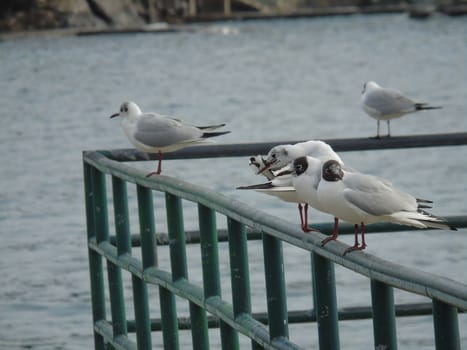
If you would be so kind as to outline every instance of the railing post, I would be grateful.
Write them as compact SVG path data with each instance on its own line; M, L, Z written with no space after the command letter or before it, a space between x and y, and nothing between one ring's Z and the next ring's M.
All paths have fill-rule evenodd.
M154 241L154 235L153 200L151 190L137 184L137 195L140 230L141 243L143 266L143 270L155 264L155 260L154 245L150 243ZM146 283L138 276L132 274L132 282L133 286L136 332L138 349L151 349L152 345L150 319L148 297Z
M321 256L315 253L311 253L312 263L314 306L318 326L319 348L327 350L336 350L340 349L338 322L338 314L336 296L334 269L333 263Z
M460 340L457 308L453 306L440 301L436 299L433 299L433 314L435 338L436 349L439 350L447 349L452 350L460 350Z
M219 268L218 243L215 211L201 204L198 204L198 213L200 232L200 242L202 262L203 272L204 299L215 296L221 296L221 289ZM220 328L222 349L238 349L239 347L237 334L230 326L221 320L220 323Z
M99 231L106 222L101 218L103 214L101 209L105 208L105 214L107 214L105 196L105 176L93 167L84 162L85 193L87 224L88 241L95 238L97 242L102 237L102 233L98 236ZM101 320L106 320L105 296L102 257L92 249L88 249L91 294L92 304L93 324ZM104 338L94 330L94 345L96 350L105 348Z
M394 300L392 287L376 280L372 279L371 282L372 309L373 317L373 324L375 349L397 350L397 344L396 325Z
M137 187L139 216L141 231L141 250L143 262L143 268L147 268L153 266L157 266L157 252L156 233L154 215L154 207L152 191L141 186ZM159 302L161 310L161 318L162 336L164 344L164 349L169 350L179 350L178 326L177 313L175 303L175 295L160 285L159 290Z
M120 179L114 176L112 179L113 197L116 237L118 256L123 254L130 253L131 246L130 235L127 199L127 192L126 183ZM114 338L120 335L127 335L127 324L124 300L123 287L121 269L114 265L111 261L107 261L108 271L110 298L113 333Z
M179 197L166 192L166 208L167 214L168 232L170 243L170 252L172 275L173 281L183 278L187 280L188 276L186 258L185 235L183 221L183 216L182 203ZM193 349L198 350L209 350L209 342L207 322L206 311L199 306L189 301L190 316L191 321Z
M232 298L234 317L236 317L244 313L251 314L251 308L249 270L247 246L247 239L245 226L234 219L228 218L228 237L230 261L232 292Z
M245 226L241 223L229 217L227 218L228 232L228 237L230 264L231 279L232 297L233 311L235 319L243 314L251 314L251 299L250 288L249 269L247 243L247 238ZM261 349L260 345L253 341L252 342L252 349Z
M262 235L265 272L266 283L267 303L269 326L270 339L272 340L278 337L283 337L288 338L288 321L286 297L284 269L282 246L282 242L277 238L267 234Z

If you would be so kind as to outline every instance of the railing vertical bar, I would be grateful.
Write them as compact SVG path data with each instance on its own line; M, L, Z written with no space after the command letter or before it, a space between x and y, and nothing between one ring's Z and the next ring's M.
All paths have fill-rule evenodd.
M93 181L94 207L95 231L97 243L107 241L109 237L108 216L107 204L106 187L105 175L93 167Z
M147 287L144 281L137 276L132 274L133 297L135 317L135 326L136 330L137 346L139 350L143 350L151 349L152 345L151 334L150 319L148 303Z
M234 317L236 318L244 313L251 314L251 298L250 289L249 268L247 244L247 238L245 225L229 217L227 221L228 229L228 238L230 263L232 298ZM253 341L252 342L252 349L263 349L260 345Z
M336 296L334 268L333 263L325 258L315 253L311 253L312 261L313 286L314 302L314 307L317 319L319 342L319 348L324 350L337 350L340 348L338 324L338 314Z
M141 242L143 269L155 265L154 246L147 246L151 240L149 236L154 235L154 226L152 194L151 190L137 184L137 195ZM139 276L132 275L133 292L134 296L133 298L135 313L136 334L138 349L151 349L152 345L150 317L147 288L146 284Z
M193 347L194 350L209 350L210 347L209 344L208 323L205 309L199 306L194 303L190 302L189 304L191 323L191 327Z
M198 204L198 213L200 232L200 243L203 272L204 299L214 296L221 296L221 287L219 267L219 259L217 231L215 211L201 204ZM221 320L220 323L220 329L222 349L238 349L238 335L231 327Z
M217 236L215 212L209 208L201 204L198 204L198 215L200 231L200 243L202 263L204 295L205 299L206 299L212 296L221 296L221 291L219 267L218 247Z
M392 287L376 280L371 280L371 291L372 303L373 323L374 339L375 349L384 349L393 350L397 349L397 337L394 298Z
M163 287L159 287L159 293L161 313L161 320L163 337L164 349L167 350L176 350L180 349L179 342L178 323L176 307L175 297L173 293Z
M460 350L460 338L458 320L458 313L457 308L453 306L440 301L436 299L432 299L433 307L433 314L435 338L436 349L439 350L445 349L454 350Z
M288 322L284 268L282 245L282 241L279 239L270 235L263 234L263 248L265 272L266 283L267 303L269 327L269 331L271 340L278 337L283 337L288 338Z
M155 240L154 206L153 201L152 191L148 188L138 185L137 188L138 208L140 229L143 269L157 265L157 246Z
M242 224L234 219L228 218L228 238L230 259L231 279L232 289L233 309L235 318L244 313L251 314L251 302L250 289L249 268L247 246L247 239L245 225Z
M111 311L112 320L113 336L115 337L127 334L127 326L123 292L122 283L122 278L121 269L114 264L108 260L107 265L109 285L109 291Z
M186 250L184 228L183 222L182 205L180 198L176 196L166 192L165 196L166 198L166 205L167 219L169 242L172 277L174 281L178 280L180 278L188 278L186 255Z
M166 208L167 214L168 232L170 243L170 255L173 282L182 278L187 279L188 275L186 256L185 234L184 230L182 200L179 197L166 192ZM207 320L206 311L190 301L189 303L193 348L197 350L208 350L209 346L208 325Z
M92 306L93 324L106 318L104 285L102 259L100 255L91 249L88 249L91 294ZM93 178L98 178L98 170L92 167L84 161L84 175L85 197L88 241L96 236L96 218L95 191L100 181L97 181ZM104 338L94 330L94 346L96 350L100 350L105 348Z
M131 239L129 218L128 201L127 189L126 182L114 176L112 179L113 183L113 199L115 222L116 235L116 239L117 249L118 255L129 254L131 251Z
M129 221L127 199L127 192L126 183L113 175L112 179L113 199L114 209L115 225L117 240L117 247L118 255L128 253L131 246L130 238ZM121 269L116 266L112 263L108 261L108 272L111 310L113 334L114 337L127 334L127 327L122 278Z

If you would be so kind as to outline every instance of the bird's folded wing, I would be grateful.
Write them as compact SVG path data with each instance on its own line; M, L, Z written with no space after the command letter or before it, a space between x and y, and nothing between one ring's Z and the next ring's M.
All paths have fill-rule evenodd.
M389 114L396 113L404 111L410 111L414 109L414 102L398 92L394 90L379 90L372 93L368 95L365 99L365 104L370 107L378 111L382 114Z

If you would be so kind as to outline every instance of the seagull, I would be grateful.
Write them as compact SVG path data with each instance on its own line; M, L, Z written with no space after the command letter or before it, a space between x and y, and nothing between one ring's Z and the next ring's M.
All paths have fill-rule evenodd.
M347 172L336 160L328 160L322 165L321 177L317 190L319 201L325 211L344 221L354 224L355 228L355 242L353 246L348 248L345 253L355 250L363 250L366 246L364 235L365 225L378 222L391 222L396 224L413 226L419 228L434 228L456 230L456 228L449 226L446 221L427 212L423 209L431 208L432 201L415 198L411 195L395 188L391 183L384 179L356 172ZM358 237L358 228L360 224L361 230L362 242L359 246ZM336 235L333 239L338 239Z
M321 169L324 161L310 156L303 156L294 160L293 165L293 177L292 184L297 193L297 197L300 201L309 205L315 209L330 214L331 212L327 211L326 207L321 204L318 195L318 187L321 180ZM332 236L328 237L321 242L323 246L331 240L335 240L338 233L338 224L339 220L336 216L334 219L334 227ZM336 160L338 164L340 163Z
M277 193L287 192L290 199L294 198L293 202L297 202L300 218L302 230L305 232L316 231L308 227L308 203L306 199L301 197L300 193L296 193L296 198L289 195L290 187L293 187L293 178L289 174L293 172L291 168L291 164L296 158L307 155L322 160L334 159L343 165L343 161L334 151L331 146L324 142L319 140L311 140L294 144L288 144L278 145L270 149L267 155L266 159L262 159L264 166L256 172L264 175L268 171L276 171L276 176L284 176L288 175L287 180L288 182L284 184L286 180L283 178L280 183L287 188L283 189L278 189L271 183L274 187L273 193L267 193L274 195Z
M255 190L258 192L276 197L286 202L299 203L300 208L301 204L298 201L296 192L292 184L292 178L291 171L285 166L284 169L277 170L276 172L270 169L261 172L269 181L259 184L244 186L240 186L235 189L244 190ZM265 159L260 155L250 157L249 165L256 175L260 175L260 171L265 167ZM304 227L302 212L302 207L300 210L300 217L302 230Z
M146 177L156 174L157 175L161 174L162 153L175 151L187 147L208 142L207 138L223 135L231 131L214 131L226 125L224 124L197 127L186 123L179 119L154 113L143 113L137 104L133 102L123 102L120 107L120 111L110 116L112 118L119 116L123 118L121 125L125 134L131 143L138 149L147 153L159 153L159 158L157 171L149 173Z
M364 111L371 117L377 120L377 133L376 138L380 138L380 120L386 120L388 131L387 137L390 137L390 120L401 117L407 114L423 110L440 109L440 106L431 106L426 103L417 103L395 90L381 87L375 81L369 81L364 84L361 97L361 105Z

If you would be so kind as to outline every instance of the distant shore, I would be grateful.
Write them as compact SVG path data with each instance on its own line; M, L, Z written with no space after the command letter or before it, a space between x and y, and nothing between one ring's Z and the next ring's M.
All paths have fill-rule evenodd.
M29 30L5 31L0 31L0 40L11 40L23 38L38 37L52 37L75 36L142 33L167 33L181 31L197 31L196 23L217 22L236 20L248 20L288 18L316 17L325 16L337 16L361 14L406 13L413 18L425 18L437 13L450 16L461 16L467 14L467 4L446 5L435 7L427 3L413 3L415 4L375 5L366 7L352 6L337 6L318 8L305 8L288 11L259 12L257 11L243 11L233 12L227 15L223 13L206 13L200 14L195 17L186 17L176 23L158 22L146 24L122 26L122 25L103 27L102 26L96 27L92 26Z

